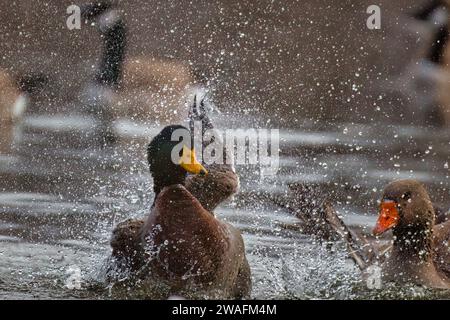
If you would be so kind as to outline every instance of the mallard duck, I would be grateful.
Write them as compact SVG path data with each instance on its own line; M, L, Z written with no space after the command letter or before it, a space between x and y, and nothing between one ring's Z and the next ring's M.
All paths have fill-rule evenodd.
M403 282L408 282L435 288L450 289L450 221L435 225L436 215L429 196L424 186L416 180L400 180L391 183L385 188L381 202L379 218L373 231L374 235L379 235L391 229L393 230L394 240L387 259L383 264L383 278L388 281Z
M111 244L113 250L112 255L116 270L125 271L139 283L157 297L166 297L174 294L190 297L239 298L248 297L251 289L250 269L246 257L243 239L239 231L229 224L221 221L215 217L212 211L218 204L230 196L237 190L238 180L233 170L227 170L228 166L211 166L207 169L195 159L195 152L184 145L180 162L174 164L171 158L172 151L179 141L171 141L172 133L177 130L190 131L182 126L172 125L166 127L153 139L148 148L148 160L154 183L155 198L149 216L144 220L128 220L119 224L113 232ZM187 179L187 173L195 174Z

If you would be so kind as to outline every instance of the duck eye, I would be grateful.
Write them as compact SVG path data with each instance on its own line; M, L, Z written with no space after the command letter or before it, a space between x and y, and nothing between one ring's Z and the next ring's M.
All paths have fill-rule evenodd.
M406 200L410 200L411 198L411 192L406 192L402 195L402 199Z

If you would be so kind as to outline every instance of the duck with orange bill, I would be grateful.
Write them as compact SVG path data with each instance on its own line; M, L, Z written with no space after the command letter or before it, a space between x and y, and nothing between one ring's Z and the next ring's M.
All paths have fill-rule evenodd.
M378 219L373 232L377 236L392 229L394 239L387 258L382 267L383 280L404 283L410 283L432 288L450 289L450 221L435 224L436 214L427 191L421 183L415 180L401 180L390 183L385 189L381 201Z

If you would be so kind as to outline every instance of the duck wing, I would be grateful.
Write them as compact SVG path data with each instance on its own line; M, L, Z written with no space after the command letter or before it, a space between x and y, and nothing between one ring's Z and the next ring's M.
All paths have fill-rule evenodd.
M106 279L110 282L115 283L120 279L127 278L130 274L130 272L134 272L138 270L142 267L143 263L142 247L140 243L140 230L144 224L144 220L133 219L129 219L120 223L114 228L110 242L112 249L111 255L107 260L103 269Z
M328 199L327 195L324 195L320 187L313 184L290 184L287 196L281 198L269 197L272 202L295 215L301 222L301 228L302 232L313 236L320 241L332 242L341 240L346 244L350 258L352 258L362 271L377 260L377 251L373 244L360 235L355 231L348 227L340 217L332 204Z
M217 164L214 164L205 166L208 171L208 174L203 176L199 175L191 175L186 178L185 185L189 191L201 204L204 208L210 212L213 212L216 207L220 204L234 195L239 190L239 178L230 166Z
M348 227L338 215L333 206L327 200L322 206L322 218L324 225L328 226L329 233L335 232L341 239L346 244L349 256L351 257L361 270L364 270L374 262L376 257L374 248L370 242L365 239L365 237L359 235Z
M221 203L229 198L239 190L239 179L235 172L233 158L224 147L223 158L228 163L220 163L208 164L202 161L208 171L208 175L204 176L194 175L187 177L185 185L190 192L198 199L205 209L211 212ZM201 97L195 95L193 103L190 107L189 114L189 122L191 133L194 133L195 122L201 122L202 128L202 151L211 144L216 143L223 146L222 136L216 130L212 120L207 111L205 96ZM205 135L207 131L212 132L212 137L208 138ZM192 136L192 142L195 140Z
M138 242L140 231L145 221L138 219L129 219L120 223L119 223L113 231L111 241L110 239L110 244L113 250L113 255L125 254L129 254L135 252L137 247L136 244Z
M436 216L435 224L437 225L450 220L450 211L443 209L443 208L436 205L433 205L435 212L435 218Z

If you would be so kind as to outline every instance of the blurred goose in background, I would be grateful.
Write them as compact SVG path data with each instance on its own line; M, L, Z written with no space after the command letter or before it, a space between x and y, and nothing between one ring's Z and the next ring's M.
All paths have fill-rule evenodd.
M405 66L395 75L382 84L381 89L384 94L395 99L395 117L399 117L408 125L414 124L423 126L442 127L450 124L450 104L449 89L450 78L448 61L446 57L448 49L449 19L450 20L448 2L441 0L434 0L421 7L417 11L406 17L404 23L407 27L412 47L410 59L404 61ZM404 27L396 32L405 33Z
M443 0L434 0L412 15L415 19L426 22L433 30L433 37L431 45L431 49L429 49L426 59L437 64L442 64L449 38L449 15L448 2Z
M404 76L410 77L410 80L404 79L403 83L407 83L406 88L412 92L419 114L422 112L426 124L430 124L436 126L445 126L450 125L450 98L449 94L450 84L449 33L449 23L450 17L449 2L441 0L433 0L426 6L414 14L414 18L426 24L432 34L432 41L425 56L408 69Z
M126 43L126 28L120 11L114 8L114 4L110 2L99 2L84 5L81 10L82 17L89 21L95 21L102 38L103 44L103 52L98 70L93 79L87 82L84 88L79 95L80 102L84 107L87 112L92 114L100 120L101 124L99 129L102 137L101 140L103 145L114 143L116 139L112 125L114 118L113 109L117 101L116 93L122 74Z
M82 15L86 20L95 22L101 35L103 43L103 52L98 72L94 75L94 79L88 82L80 94L79 99L86 107L88 111L98 116L103 122L103 130L105 143L117 141L114 135L113 123L115 119L126 118L158 125L164 125L172 123L179 123L187 117L185 103L189 87L194 82L188 65L180 62L159 59L143 56L126 58L127 28L121 12L113 2L100 2L86 5L82 8Z
M450 125L450 51L449 40L450 10L450 1L438 0L434 0L427 6L415 14L415 18L428 23L433 30L434 35L433 42L424 63L428 63L428 72L431 76L427 80L435 84L435 100L431 106L430 116L434 123L441 126Z
M416 180L400 180L391 183L385 188L381 202L380 211L377 223L373 231L376 236L392 229L394 237L393 244L388 253L388 257L382 265L383 280L404 283L411 283L433 288L450 289L450 221L435 225L436 214L428 194L424 186Z

